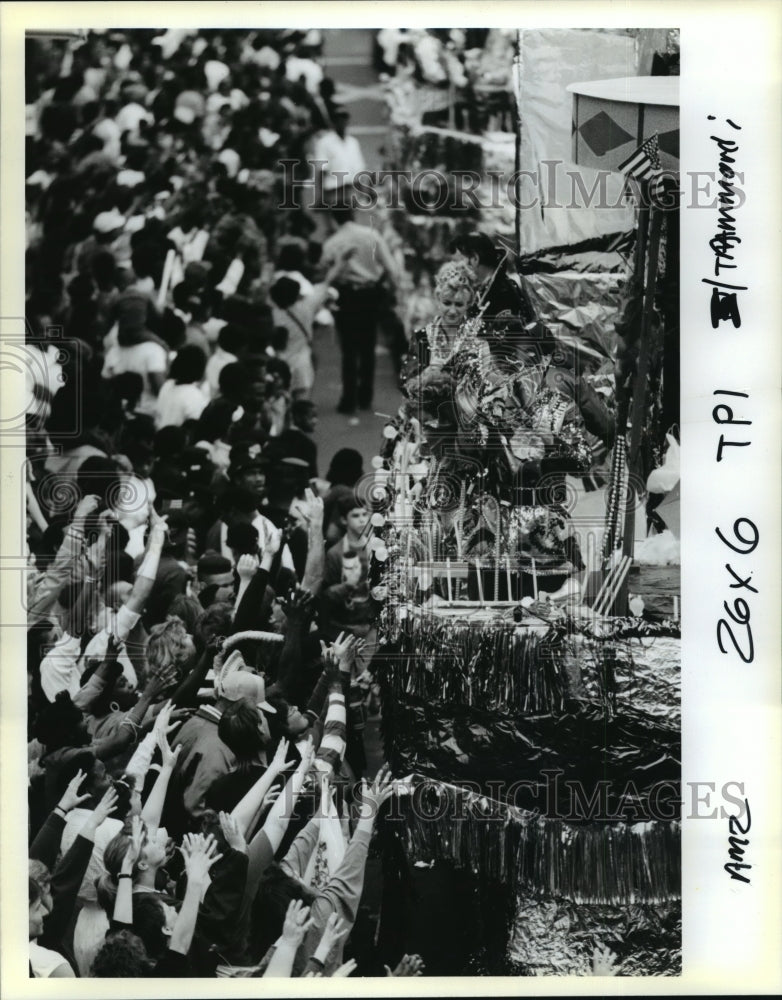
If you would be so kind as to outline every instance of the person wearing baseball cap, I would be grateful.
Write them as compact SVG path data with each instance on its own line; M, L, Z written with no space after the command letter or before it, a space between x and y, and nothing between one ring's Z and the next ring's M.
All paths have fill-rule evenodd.
M272 543L273 537L277 532L277 527L273 519L266 515L271 513L268 503L266 484L270 466L269 458L259 450L258 445L237 445L231 451L231 463L228 474L232 484L239 491L256 500L256 507L246 519L257 529L259 541L259 548L264 552ZM287 543L283 543L280 553L280 566L286 570L295 573L295 564ZM227 556L227 526L221 529L221 549Z
M240 651L234 650L219 667L215 666L215 703L202 705L193 717L185 723L176 738L176 742L182 746L172 778L166 803L166 818L169 830L178 825L182 827L182 807L187 815L184 821L185 828L194 825L207 809L206 793L215 780L231 772L236 766L236 755L220 737L219 728L224 713L238 710L232 707L241 703L255 712L263 743L259 739L257 749L259 754L270 737L264 713L274 714L276 710L266 700L264 679L246 669Z
M230 702L235 702L243 700L256 706L265 712L275 714L276 710L266 699L265 683L263 678L259 675L240 669L230 675L222 684L220 696Z
M231 449L230 457L229 478L234 485L248 490L253 493L259 505L265 500L266 476L269 465L267 457L256 446L238 445Z

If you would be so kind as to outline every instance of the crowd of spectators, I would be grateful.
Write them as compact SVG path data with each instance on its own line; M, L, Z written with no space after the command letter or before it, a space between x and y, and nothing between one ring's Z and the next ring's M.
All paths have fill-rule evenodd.
M310 211L280 161L305 162L315 143L338 150L346 122L318 59L318 31L178 31L93 31L75 40L30 38L27 47L26 195L28 660L30 976L40 977L239 976L420 975L419 957L354 951L351 945L373 828L388 799L406 789L384 769L366 782L365 718L375 693L370 668L382 587L370 587L368 568L379 545L358 485L364 472L359 452L342 447L324 471L314 439L315 334L337 321L340 279L360 265L353 244L324 246L338 222ZM371 356L347 371L343 412L371 403Z
M323 463L315 442L316 345L332 332L342 351L342 394L335 406L353 424L372 403L376 330L384 327L398 375L407 349L401 312L404 252L378 210L371 226L360 226L339 198L339 183L364 166L360 147L346 132L347 115L318 59L322 37L318 31L166 30L92 32L28 39L26 55L26 469L29 905L29 972L32 977L421 976L424 962L400 945L407 933L382 937L361 912L373 830L384 827L391 798L410 792L410 784L368 764L366 720L378 707L373 673L378 613L386 596L378 569L384 553L368 505L361 454L342 446ZM431 296L408 297L407 316L432 312ZM481 244L453 248L481 267ZM384 859L382 879L401 877Z

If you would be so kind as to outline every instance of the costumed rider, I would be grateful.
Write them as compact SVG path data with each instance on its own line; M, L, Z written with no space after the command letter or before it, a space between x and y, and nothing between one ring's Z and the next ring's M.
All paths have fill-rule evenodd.
M477 278L476 294L468 314L470 318L480 316L483 324L482 335L488 342L493 354L518 360L537 361L556 352L566 361L566 356L547 328L539 321L522 276L509 274L505 264L513 251L496 247L489 236L477 230L455 238L451 246L454 260L463 260L470 266Z

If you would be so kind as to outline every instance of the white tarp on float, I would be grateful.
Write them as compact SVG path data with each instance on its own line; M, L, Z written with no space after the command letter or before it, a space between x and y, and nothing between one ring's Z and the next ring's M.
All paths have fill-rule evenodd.
M577 166L572 162L572 94L566 89L570 83L638 75L641 46L634 37L611 30L523 30L521 41L522 56L519 76L522 125L521 165L523 170L537 171L539 205L521 212L521 243L523 253L530 253L547 247L571 245L593 237L630 230L633 226L633 208L620 203L624 179L620 174L609 174L606 184L607 205L621 204L618 208L588 206L568 172L578 173L588 193L597 180L597 171ZM531 182L523 181L522 195L526 203L532 202L534 195ZM557 205L547 204L552 191L556 193ZM557 161L556 166L542 161Z

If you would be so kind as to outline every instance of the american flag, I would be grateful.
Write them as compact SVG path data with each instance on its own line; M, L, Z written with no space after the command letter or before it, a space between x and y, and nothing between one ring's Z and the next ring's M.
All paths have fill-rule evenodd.
M656 133L651 137L644 141L640 147L618 166L619 171L624 172L627 176L639 181L649 181L651 193L653 197L661 191L663 183L659 150L658 137Z

